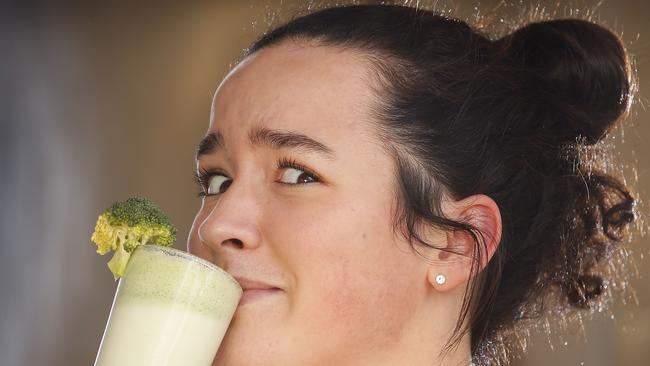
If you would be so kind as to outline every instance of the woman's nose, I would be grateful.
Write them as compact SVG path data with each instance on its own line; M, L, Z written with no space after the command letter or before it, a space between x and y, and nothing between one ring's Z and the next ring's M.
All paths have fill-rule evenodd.
M218 254L226 250L254 249L259 246L261 238L258 226L259 207L255 204L252 192L245 192L243 186L236 187L233 183L228 189L217 197L206 197L205 200L216 200L210 211L199 227L198 234L200 241Z

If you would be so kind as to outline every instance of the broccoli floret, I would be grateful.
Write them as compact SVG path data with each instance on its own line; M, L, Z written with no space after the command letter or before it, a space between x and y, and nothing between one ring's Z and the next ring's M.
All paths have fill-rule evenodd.
M163 246L171 246L175 240L176 229L170 222L167 216L156 206L150 201L144 198L136 197L115 203L101 214L98 219L91 240L97 244L97 252L102 255L115 250L112 259L108 262L108 266L116 279L122 276L132 252L138 245L153 244Z

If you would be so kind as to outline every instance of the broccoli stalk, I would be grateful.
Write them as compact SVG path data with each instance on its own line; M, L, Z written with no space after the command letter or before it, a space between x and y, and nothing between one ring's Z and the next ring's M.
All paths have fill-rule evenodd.
M91 239L97 246L97 252L102 255L111 251L115 252L112 258L107 264L116 279L123 275L130 256L134 249L139 245L154 244L162 246L171 246L175 239L176 229L170 222L168 218L160 209L147 199L138 197L115 203L101 214L98 219Z

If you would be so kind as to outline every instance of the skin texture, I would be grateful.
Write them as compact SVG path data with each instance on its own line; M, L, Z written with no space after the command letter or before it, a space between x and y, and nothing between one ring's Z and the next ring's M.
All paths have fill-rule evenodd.
M376 139L368 112L374 98L365 80L370 67L351 51L299 43L287 43L265 49L243 60L223 81L215 94L208 133L221 132L226 148L201 156L196 169L208 171L220 169L228 175L213 177L209 183L218 189L225 181L231 184L220 194L205 197L194 221L188 241L189 251L214 263L235 275L260 280L280 287L282 291L238 307L214 362L218 366L289 365L443 365L468 364L470 349L468 337L443 362L437 358L456 321L469 271L469 261L455 255L439 257L439 251L431 251L429 263L414 254L407 242L392 232L393 188L393 163ZM247 132L256 127L298 132L321 142L335 152L333 159L295 148L274 149L249 144ZM483 217L487 230L500 233L498 209L488 197L478 196L466 201L445 203L444 207L453 218L469 213L474 217ZM320 182L290 184L309 178L302 170L276 167L276 160L283 157L293 158L320 176ZM428 239L444 247L469 245L468 238L431 230ZM447 275L447 283L441 286L434 282L438 272Z

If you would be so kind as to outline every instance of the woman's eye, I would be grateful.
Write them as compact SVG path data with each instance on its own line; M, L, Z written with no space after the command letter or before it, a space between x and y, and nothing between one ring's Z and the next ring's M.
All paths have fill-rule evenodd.
M320 176L305 166L292 159L283 158L277 162L277 168L282 172L278 182L287 185L296 185L316 183L322 182ZM200 188L199 197L220 195L225 192L232 183L234 181L219 170L210 171L200 170L195 178Z
M283 170L280 180L280 183L291 185L293 185L322 182L320 176L305 166L299 163L295 159L285 157L277 161L277 168Z
M217 174L210 177L208 181L206 194L211 195L223 193L227 188L231 183L233 181L229 178L220 174ZM224 182L228 182L225 185Z
M286 168L282 174L281 179L282 183L291 184L302 184L306 183L317 182L317 179L311 174L302 170L295 168Z

